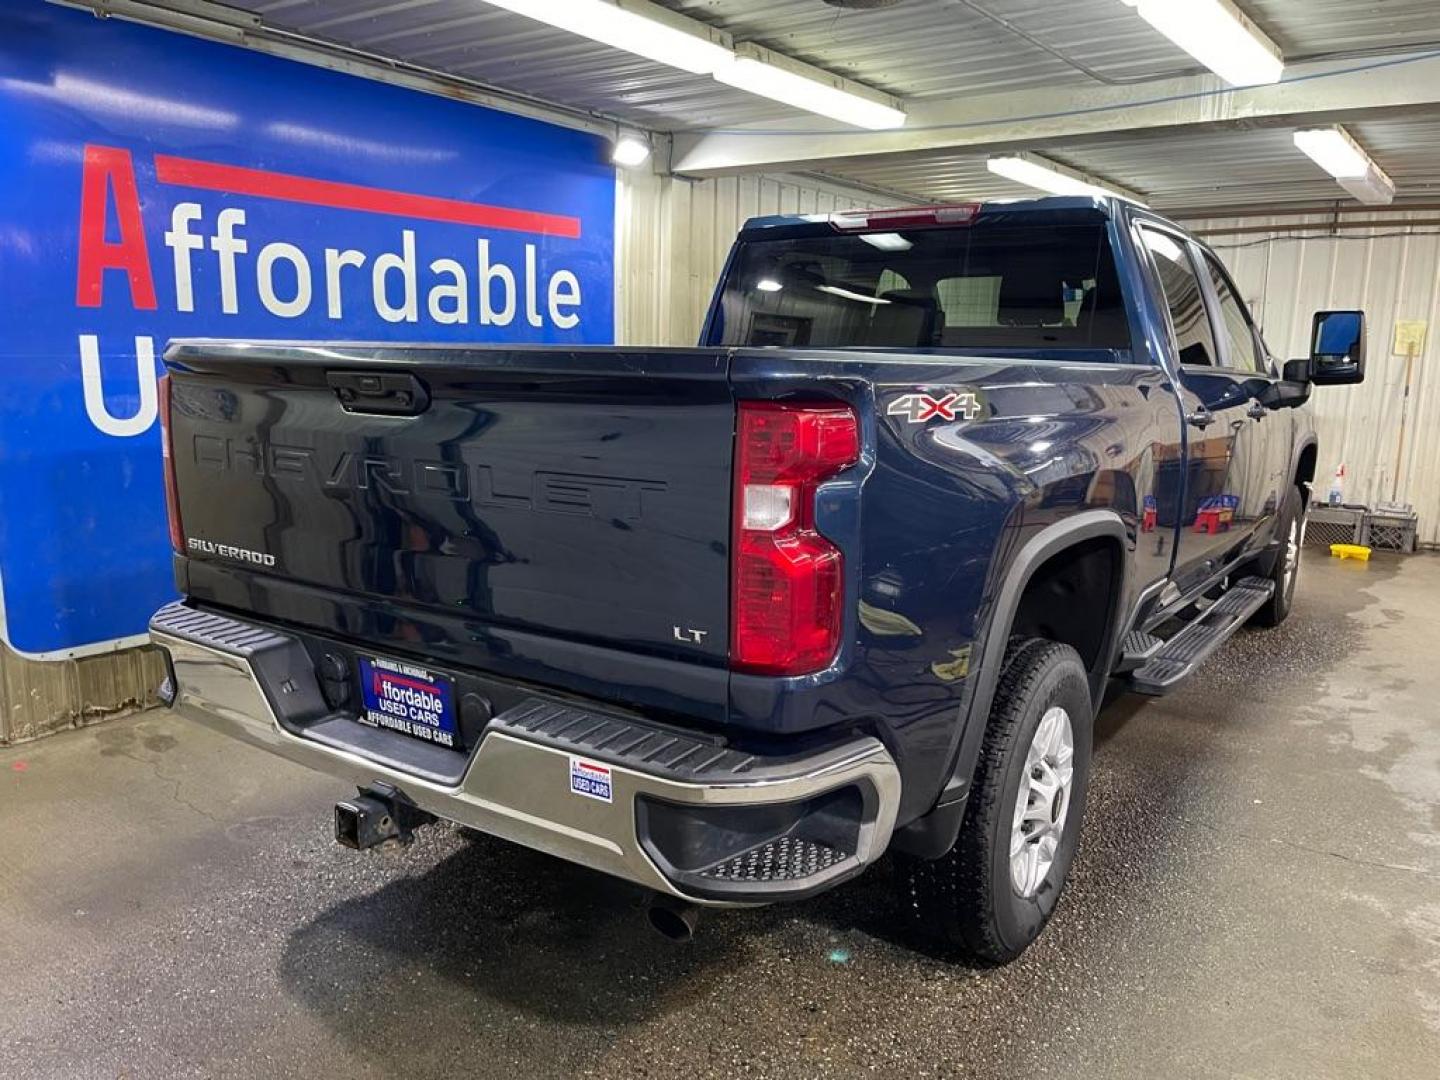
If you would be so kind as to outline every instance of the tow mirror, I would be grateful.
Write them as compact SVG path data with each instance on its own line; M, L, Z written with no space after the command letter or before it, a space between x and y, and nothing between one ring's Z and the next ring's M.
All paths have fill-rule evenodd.
M1287 362L1283 368L1281 381L1267 385L1258 397L1261 403L1272 409L1297 407L1303 404L1309 399L1312 387L1311 373L1312 361L1309 357Z
M1366 354L1365 316L1361 310L1318 311L1313 318L1310 356L1308 360L1308 380L1318 385L1358 384L1364 380ZM1286 364L1286 379L1290 378L1291 364Z
M1282 378L1286 381L1310 384L1311 378L1312 361L1309 357L1285 362L1282 371Z

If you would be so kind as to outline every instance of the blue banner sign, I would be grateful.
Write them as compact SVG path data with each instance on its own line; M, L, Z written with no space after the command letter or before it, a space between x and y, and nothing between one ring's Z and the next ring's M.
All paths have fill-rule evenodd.
M0 353L0 628L12 649L46 659L137 641L149 614L174 593L162 484L155 379L166 341L180 336L582 344L610 343L614 332L614 173L599 137L218 44L38 3L0 11Z

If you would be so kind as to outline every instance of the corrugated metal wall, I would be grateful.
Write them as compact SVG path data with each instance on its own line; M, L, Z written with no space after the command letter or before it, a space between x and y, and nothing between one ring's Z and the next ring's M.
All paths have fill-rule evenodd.
M1440 544L1440 381L1435 370L1440 350L1440 227L1414 223L1437 218L1434 212L1387 213L1376 227L1299 231L1297 225L1326 226L1331 220L1324 217L1249 218L1187 222L1221 254L1259 319L1272 352L1285 359L1307 355L1313 312L1320 309L1361 308L1367 312L1369 331L1367 379L1360 386L1317 388L1311 399L1321 445L1316 484L1323 498L1337 464L1346 465L1345 501L1371 503L1391 499L1393 490L1418 511L1421 543ZM1398 320L1425 320L1429 325L1425 348L1413 363L1403 450L1398 456L1406 358L1392 353L1395 325ZM1266 228L1263 232L1227 233L1223 230Z
M154 702L154 693L165 673L158 653L150 649L132 649L74 660L39 662L22 658L0 645L0 733L0 745L32 739L64 729L89 723L128 709Z
M620 269L617 279L617 341L626 344L694 345L717 278L737 230L748 217L782 213L827 213L837 210L880 205L872 194L807 178L756 175L691 181L636 171L622 173L618 182L617 227ZM893 198L884 205L898 205Z

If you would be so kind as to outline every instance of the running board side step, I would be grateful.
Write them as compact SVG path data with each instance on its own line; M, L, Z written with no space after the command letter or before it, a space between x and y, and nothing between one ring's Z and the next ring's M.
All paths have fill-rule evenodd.
M1142 667L1156 656L1164 647L1165 643L1162 639L1142 631L1133 631L1126 635L1122 643L1121 653L1113 674L1118 675L1127 675Z
M1170 639L1129 676L1129 688L1137 693L1155 696L1169 693L1190 675L1222 644L1271 598L1275 587L1273 580L1257 577L1248 577L1235 583L1213 604L1197 616Z

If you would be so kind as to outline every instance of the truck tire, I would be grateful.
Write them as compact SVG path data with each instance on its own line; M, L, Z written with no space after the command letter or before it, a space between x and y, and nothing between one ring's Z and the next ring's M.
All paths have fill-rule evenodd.
M1284 622L1290 612L1300 567L1300 554L1304 539L1305 507L1302 488L1292 486L1283 502L1278 527L1281 543L1269 576L1276 586L1269 601L1252 616L1253 624L1264 627L1275 627Z
M1093 712L1086 669L1074 648L1040 638L1017 639L1007 652L959 836L951 851L936 860L905 859L900 872L920 933L985 963L1002 964L1017 958L1039 934L1053 913L1078 846L1091 762Z

